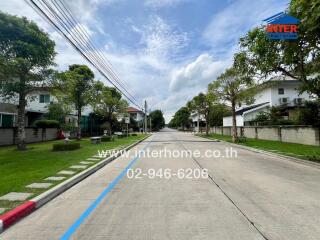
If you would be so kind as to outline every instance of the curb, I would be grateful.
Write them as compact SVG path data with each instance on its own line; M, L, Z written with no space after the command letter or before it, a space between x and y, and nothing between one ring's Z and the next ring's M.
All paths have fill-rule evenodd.
M131 149L151 136L150 134L142 139L130 145L118 152L116 156L112 156L104 159L98 163L81 172L77 174L65 181L57 185L45 192L22 204L2 215L0 215L0 233L1 233L8 228L23 218L27 216L53 199L62 193L83 180L114 160L122 155L122 152Z
M298 158L284 155L259 149L242 145L229 142L217 139L214 139L226 144L243 149L254 152L270 156L280 158L284 160L291 161L293 161L297 163L310 166L315 167L320 169L320 163L315 162ZM203 138L205 137L198 136L197 137Z

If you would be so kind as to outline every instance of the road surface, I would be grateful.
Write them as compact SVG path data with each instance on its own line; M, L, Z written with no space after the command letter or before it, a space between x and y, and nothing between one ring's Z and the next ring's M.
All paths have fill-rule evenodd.
M235 148L237 155L227 156L226 148L231 151L229 145L221 142L213 142L185 133L165 129L165 130L152 136L144 142L135 147L128 156L121 157L62 194L0 235L0 240L55 239L115 239L119 240L138 239L245 239L296 240L319 239L320 233L320 169L318 168L241 149ZM180 151L188 149L202 154L195 156L146 156L135 157L136 150L147 152ZM220 151L221 157L208 157L205 153L209 150ZM122 173L131 162L134 172L130 170L135 178ZM205 173L200 177L194 173L200 169L208 169L209 177L207 178ZM169 169L170 174L164 177L159 174L159 169ZM175 174L192 171L192 177ZM158 176L152 175L158 171Z

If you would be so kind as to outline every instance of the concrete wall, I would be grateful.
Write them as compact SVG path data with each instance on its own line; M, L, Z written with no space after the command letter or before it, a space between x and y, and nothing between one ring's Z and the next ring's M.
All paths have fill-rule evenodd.
M223 126L227 126L228 127L232 126L232 116L227 116L229 117L224 117L223 120ZM236 122L237 126L244 126L244 120L242 115L237 115L236 118Z
M39 142L53 140L57 138L57 129L53 128L43 128L45 129L39 128L26 128L26 143ZM16 144L17 138L17 132L16 128L0 128L0 146L11 145Z
M280 141L287 142L304 144L309 145L320 145L319 134L319 130L320 129L306 126L257 126L253 127L249 126L243 127L238 127L238 134L240 137L241 133L248 138L254 138L258 139ZM210 133L222 134L222 130L224 135L231 135L231 127L214 127L210 129Z

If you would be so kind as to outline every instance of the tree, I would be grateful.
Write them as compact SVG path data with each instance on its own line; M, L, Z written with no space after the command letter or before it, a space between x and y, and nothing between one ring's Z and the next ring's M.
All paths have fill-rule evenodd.
M228 116L230 113L231 115L230 107L227 106L227 105L219 103L213 103L210 110L209 115L208 122L209 120L209 126L222 126L223 124L223 117Z
M92 95L93 99L91 101L91 105L93 106L94 112L98 115L102 117L107 120L108 126L108 132L110 136L112 133L113 122L116 121L116 117L124 113L128 106L127 100L122 99L121 93L114 88L106 86L101 82L98 82L94 84L92 91Z
M163 114L161 110L155 110L153 111L152 111L149 115L151 119L152 130L153 129L155 130L158 131L164 127L165 125L165 120L163 116Z
M319 25L320 17L320 6L318 0L292 0L287 10L288 14L300 19L298 39L294 41L279 40L269 40L267 37L263 27L258 27L248 32L246 36L240 40L240 53L237 54L237 58L241 60L243 66L247 66L248 74L264 79L277 76L288 77L301 81L301 91L306 91L311 94L315 94L319 99L320 95L320 37L319 33L320 29Z
M198 119L200 116L204 116L206 123L206 135L208 135L209 129L209 115L212 104L215 100L212 99L216 96L209 94L200 93L187 103L187 105L191 112L195 112L198 116Z
M51 120L55 120L59 122L60 124L64 124L65 122L65 118L70 114L71 110L69 106L67 104L63 103L53 103L49 105L48 104L47 110L48 108L48 111L44 116L45 119Z
M184 130L190 126L191 119L190 118L190 112L188 108L186 107L182 107L176 112L169 124L169 126L175 128L180 127Z
M94 73L92 72L90 68L85 65L74 64L69 66L69 70L66 71L59 74L59 76L54 84L54 88L57 89L56 94L61 100L74 106L74 107L77 112L77 139L80 140L81 138L81 120L82 112L85 106L87 106L92 98L91 96L94 77Z
M18 139L17 148L20 150L26 150L25 133L25 110L27 102L26 99L27 94L37 89L42 86L46 86L51 81L53 71L47 69L54 64L55 50L55 43L49 38L48 34L43 31L33 22L29 21L25 18L21 18L0 12L0 94L6 100L10 100L18 97L18 119L17 123L18 131Z
M218 78L218 79L209 84L208 89L208 93L209 93L216 97L223 102L228 102L231 104L232 120L232 141L236 142L238 138L237 130L236 117L236 106L241 103L244 102L248 104L252 103L254 101L253 97L256 92L256 89L253 82L248 79L242 77L240 73L234 68L229 68L222 74Z

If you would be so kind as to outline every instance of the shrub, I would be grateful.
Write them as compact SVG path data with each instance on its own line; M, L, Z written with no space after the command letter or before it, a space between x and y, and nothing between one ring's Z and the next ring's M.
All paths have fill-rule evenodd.
M66 144L64 143L59 143L53 144L53 151L70 151L78 149L80 149L80 143L76 142L70 142Z
M242 136L239 137L238 136L235 142L238 143L245 143L247 141L246 137Z
M104 142L114 141L114 137L112 136L102 136L101 141Z
M131 136L138 136L136 135L138 134L135 133L131 134Z
M57 128L61 125L60 124L58 121L54 120L37 120L34 122L34 126L36 127L43 128Z

